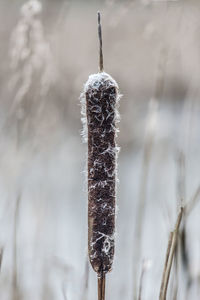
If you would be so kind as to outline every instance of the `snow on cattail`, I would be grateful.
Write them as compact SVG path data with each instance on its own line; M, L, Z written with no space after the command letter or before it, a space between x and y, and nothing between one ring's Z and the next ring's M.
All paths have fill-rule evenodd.
M104 286L100 287L99 295L99 299L104 299L103 295L105 287L105 273L111 270L113 261L114 253L115 220L116 214L115 208L116 204L116 186L117 158L118 148L116 144L117 128L117 123L119 120L119 115L117 109L120 96L118 90L118 85L114 79L108 74L103 71L103 64L102 45L100 19L100 15L98 13L99 25L100 51L100 59L99 64L100 68L100 72L96 74L90 75L88 80L85 85L83 94L81 98L84 129L83 132L84 139L88 144L88 173L87 171L88 179L88 249L90 262L95 272L97 272L99 278Z

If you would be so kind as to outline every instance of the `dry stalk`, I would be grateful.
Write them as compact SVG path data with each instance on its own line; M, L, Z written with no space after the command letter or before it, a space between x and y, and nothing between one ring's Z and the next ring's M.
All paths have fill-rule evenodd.
M174 231L171 233L169 238L166 256L164 269L163 272L162 280L161 284L159 300L166 300L168 284L171 270L173 260L178 237L179 228L183 214L184 209L182 206L178 215Z
M179 248L180 248L179 246L180 242L179 241L181 239L178 239L178 243L177 243L175 251L174 260L174 278L173 293L172 298L173 296L173 300L177 300L178 290L179 282L178 284L178 279L179 263L179 251L180 253Z
M165 276L167 269L169 258L171 248L173 237L173 232L170 232L170 236L169 237L167 249L165 261L163 275L161 285L160 292L160 294L162 290L163 292L165 280ZM160 295L160 300L161 300L161 293Z

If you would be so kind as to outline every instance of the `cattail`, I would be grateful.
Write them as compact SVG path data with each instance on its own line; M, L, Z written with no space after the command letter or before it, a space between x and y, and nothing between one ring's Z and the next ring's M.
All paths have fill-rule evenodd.
M113 261L114 253L115 216L116 188L116 162L118 150L116 143L117 128L116 125L119 119L117 109L119 98L118 86L115 80L109 75L103 71L103 64L102 41L100 19L100 15L98 12L98 29L100 45L99 73L91 75L85 85L84 92L82 95L82 104L83 122L85 126L84 135L88 143L88 234L88 249L90 262L94 270L98 275L98 283L99 299L104 299L105 287L105 274L111 270Z

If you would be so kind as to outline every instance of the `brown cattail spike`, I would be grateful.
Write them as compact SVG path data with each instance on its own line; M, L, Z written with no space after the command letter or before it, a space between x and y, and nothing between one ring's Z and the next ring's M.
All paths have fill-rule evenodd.
M105 273L111 270L114 253L115 212L116 168L117 148L115 139L117 131L116 124L116 103L118 99L118 87L115 81L107 74L104 72L90 76L86 86L86 106L88 142L88 244L90 261L94 269L98 274Z
M98 13L98 29L99 45L99 71L102 72L103 72L103 57L102 42L102 36L101 21L101 16L99 11Z

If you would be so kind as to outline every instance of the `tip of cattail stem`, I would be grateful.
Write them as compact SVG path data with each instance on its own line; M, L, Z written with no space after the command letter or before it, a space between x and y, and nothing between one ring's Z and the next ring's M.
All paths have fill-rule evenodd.
M99 11L98 13L98 29L99 45L99 71L102 72L103 72L103 57L102 42L102 36L101 21L101 16Z
M98 274L98 300L105 300L105 272L100 272L102 273Z

